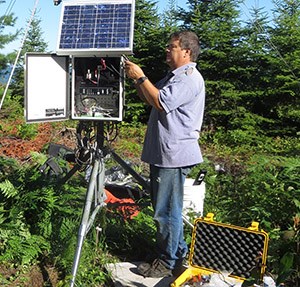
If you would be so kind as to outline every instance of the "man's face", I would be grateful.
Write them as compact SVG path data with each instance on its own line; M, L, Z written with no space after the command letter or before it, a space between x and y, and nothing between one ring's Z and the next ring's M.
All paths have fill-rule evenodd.
M166 50L166 61L168 65L169 65L171 69L175 69L189 62L190 62L190 51L187 49L182 49L180 46L179 40L173 39L171 39L167 45Z

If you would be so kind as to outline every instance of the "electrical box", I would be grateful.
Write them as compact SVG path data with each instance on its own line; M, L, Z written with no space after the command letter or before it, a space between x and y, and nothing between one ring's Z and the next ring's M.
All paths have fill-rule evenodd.
M40 122L48 122L68 119L85 120L122 121L123 116L125 75L123 66L124 62L123 57L66 57L49 54L31 53L26 53L26 60L25 103L25 118L27 123Z
M124 54L132 54L135 4L135 0L71 0L63 2L59 28L57 50L55 54L27 53L25 59L25 118L27 123L63 120L68 118L80 120L122 121L125 92Z
M124 81L125 75L123 67L123 58L117 57L104 57L86 58L74 57L73 60L72 78L73 76L72 99L72 113L71 117L74 119L82 119L86 120L90 119L113 120L121 121L123 115L124 93Z

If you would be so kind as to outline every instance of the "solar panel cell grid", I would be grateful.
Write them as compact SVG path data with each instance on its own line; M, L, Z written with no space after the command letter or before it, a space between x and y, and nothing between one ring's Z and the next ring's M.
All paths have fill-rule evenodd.
M64 7L59 46L59 49L103 49L130 48L131 16L131 4L95 4L93 5L70 5Z

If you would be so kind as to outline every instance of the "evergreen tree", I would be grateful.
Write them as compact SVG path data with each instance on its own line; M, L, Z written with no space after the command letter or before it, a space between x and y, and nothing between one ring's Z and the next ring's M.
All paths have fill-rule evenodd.
M197 1L189 0L189 11L180 10L180 14L184 22L184 27L193 30L199 35L202 51L199 61L199 67L206 81L207 94L205 124L213 130L227 131L226 137L221 138L228 142L237 143L247 142L256 144L258 132L272 135L279 132L293 134L299 129L299 38L299 1L282 0L275 2L278 8L274 27L268 25L268 18L261 8L254 8L251 21L246 26L242 26L239 20L239 4L243 1L213 1L207 0ZM289 126L289 131L284 127Z
M134 41L134 55L142 66L145 72L150 79L154 82L162 77L160 76L165 73L165 67L166 66L162 67L162 63L164 63L164 47L166 39L164 37L163 29L161 29L160 20L156 4L156 2L144 0L138 0L136 3L135 30Z
M198 34L200 41L202 52L199 59L199 68L206 81L206 109L205 124L213 127L222 126L226 129L229 129L231 120L237 117L238 106L237 106L240 95L237 89L237 82L241 72L236 68L238 59L237 58L240 53L238 44L241 38L241 28L238 19L239 14L238 5L241 1L225 0L210 1L206 0L197 1L189 0L189 11L181 10L180 14L184 22L184 27L194 31Z
M160 23L160 19L157 8L156 3L150 0L136 0L135 16L134 39L134 46L133 50L134 54L132 58L133 61L141 66L149 79L153 82L155 82L159 79L166 73L165 56L164 50L166 41L163 29L161 29ZM149 110L145 104L141 102L136 93L133 83L128 80L127 83L128 83L126 91L126 106L127 110L125 116L127 121L142 122L147 122Z
M239 105L239 115L231 121L231 129L240 129L248 132L248 134L253 136L260 133L263 133L263 127L271 121L266 112L265 98L266 92L270 87L271 69L271 60L269 55L270 47L267 40L270 37L268 33L270 26L268 26L269 20L266 13L262 10L264 9L257 7L250 11L251 19L247 20L245 25L241 31L241 36L238 42L238 47L239 47L235 65L232 69L236 69L238 71L235 84L239 92L238 107Z
M180 25L180 18L178 14L177 3L176 5L176 0L168 0L167 10L166 8L165 12L164 10L161 16L162 28L164 30L166 37L166 38L173 32L174 32L179 29Z
M279 0L275 2L274 19L275 24L271 31L270 44L272 48L270 52L273 60L272 63L272 89L268 90L268 106L269 116L275 120L275 124L269 127L272 133L278 135L290 135L295 136L299 132L300 122L300 49L300 4L299 0Z
M4 15L0 16L0 49L2 49L9 43L16 39L17 35L18 35L19 31L17 31L13 33L4 34L5 27L12 27L14 26L17 19L13 13L7 13ZM8 57L0 53L0 71L1 71L6 68L7 63L8 64ZM4 1L0 1L0 5L6 2Z
M43 33L40 25L42 20L35 16L34 17L29 28L28 33L23 45L22 50L13 78L12 85L11 83L12 96L20 95L18 96L24 96L24 76L25 54L28 52L45 52L47 48L47 43L43 39ZM41 67L41 71L45 67Z

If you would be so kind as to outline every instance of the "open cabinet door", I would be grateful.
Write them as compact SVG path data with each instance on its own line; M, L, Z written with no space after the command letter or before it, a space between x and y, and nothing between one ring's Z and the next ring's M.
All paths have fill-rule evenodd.
M40 122L46 122L64 120L69 117L70 82L69 67L69 57L65 56L58 56L54 54L34 53L26 53L25 80L25 119L27 123Z

